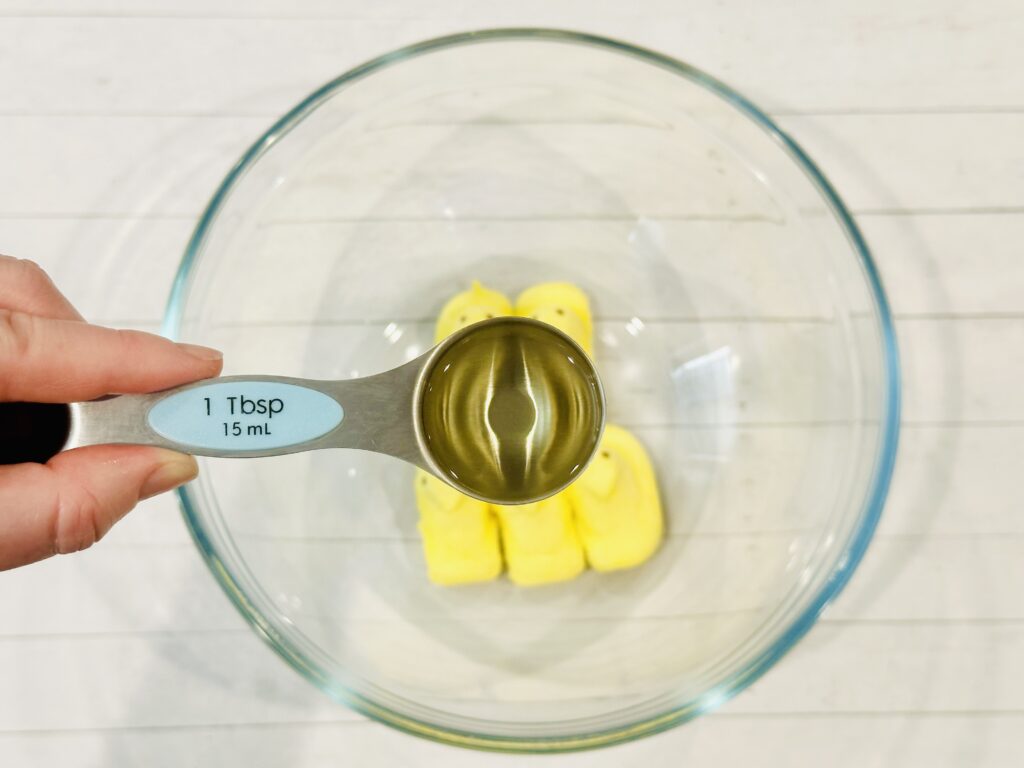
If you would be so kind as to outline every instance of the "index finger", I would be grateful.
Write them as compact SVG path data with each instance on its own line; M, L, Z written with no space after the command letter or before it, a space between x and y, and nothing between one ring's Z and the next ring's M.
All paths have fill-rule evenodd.
M93 399L108 394L151 392L218 375L222 366L222 358L219 352L208 348L176 343L162 337L142 332L109 329L77 321L47 318L0 309L0 401L68 402Z
M34 262L0 254L0 308L68 320L82 320L82 317L68 300L57 288L46 272Z

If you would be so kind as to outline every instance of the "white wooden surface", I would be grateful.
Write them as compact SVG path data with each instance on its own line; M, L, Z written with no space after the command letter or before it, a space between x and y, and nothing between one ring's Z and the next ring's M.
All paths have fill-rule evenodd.
M793 653L749 690L711 716L657 737L596 753L543 758L483 756L408 738L326 702L250 634L209 577L184 532L172 498L144 504L94 550L0 576L0 766L473 766L484 765L631 766L1017 766L1024 763L1024 528L1018 486L1024 467L1024 115L1024 4L1019 0L893 0L747 2L743 0L547 0L378 3L358 0L0 0L0 250L42 262L89 318L111 324L156 328L172 273L195 216L227 166L272 119L319 83L373 55L428 36L474 27L520 25L562 26L613 35L681 57L722 77L766 107L817 159L856 213L877 256L896 313L906 377L904 430L893 491L875 542L848 590Z

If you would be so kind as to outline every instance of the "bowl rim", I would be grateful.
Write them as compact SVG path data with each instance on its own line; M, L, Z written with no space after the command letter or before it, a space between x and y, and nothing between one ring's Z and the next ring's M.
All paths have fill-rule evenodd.
M526 737L499 735L448 728L395 712L333 681L329 672L284 639L278 629L250 600L213 545L198 514L193 492L186 486L177 491L186 525L207 566L242 616L268 645L298 672L335 699L366 716L408 733L454 746L515 753L566 752L623 743L672 728L720 706L759 678L806 634L826 606L841 592L863 557L875 531L888 492L896 458L900 420L901 382L899 356L892 314L874 259L853 217L830 182L802 148L754 103L716 78L678 59L621 40L564 29L513 27L469 31L432 38L378 56L323 84L280 118L251 145L222 180L194 228L171 288L161 333L173 340L178 337L192 270L205 236L230 192L246 171L266 150L339 89L388 66L437 50L495 41L543 41L590 46L629 56L680 76L716 94L755 123L776 142L805 173L845 233L863 269L872 296L881 339L884 368L879 446L861 517L835 569L784 633L770 646L726 680L695 698L677 705L660 714L617 727L570 736Z

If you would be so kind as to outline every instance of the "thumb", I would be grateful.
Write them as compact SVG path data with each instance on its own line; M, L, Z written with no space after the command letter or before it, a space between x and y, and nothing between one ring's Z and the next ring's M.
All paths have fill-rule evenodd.
M0 401L65 402L91 399L108 394L135 392L150 392L218 375L222 365L222 355L214 350L192 345L178 344L156 335L134 331L119 331L75 321L47 318L0 309Z
M162 449L149 447L104 445L77 449L59 454L45 465L27 464L0 467L0 570L16 567L54 555L82 550L96 542L140 500L171 489L194 478L198 471L193 457Z

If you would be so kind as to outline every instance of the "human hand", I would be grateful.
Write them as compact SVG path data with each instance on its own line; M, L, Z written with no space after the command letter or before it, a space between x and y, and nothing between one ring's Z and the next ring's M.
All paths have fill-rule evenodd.
M0 255L0 402L20 401L62 403L89 400L108 394L151 392L218 375L223 364L220 353L204 347L175 343L153 334L109 329L87 324L40 267L32 263ZM178 486L194 478L198 470L194 457L155 447L105 445L80 448L58 454L47 463L0 466L0 571L53 556L85 549L97 541L139 501Z

